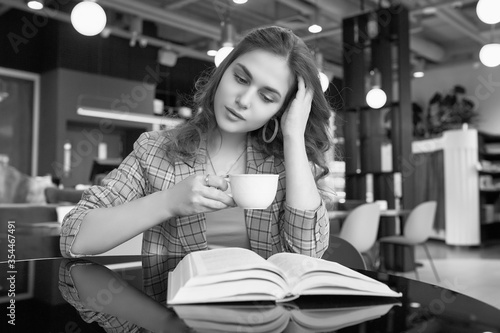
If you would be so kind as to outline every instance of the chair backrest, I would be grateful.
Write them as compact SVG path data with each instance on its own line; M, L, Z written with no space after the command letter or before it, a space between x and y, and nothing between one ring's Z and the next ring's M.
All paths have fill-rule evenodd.
M352 210L343 222L340 232L339 237L346 240L354 246L361 253L368 251L375 243L377 238L380 219L380 209L377 203L370 203L361 205Z
M351 244L348 241L336 236L330 235L330 240L328 249L325 252L322 257L323 259L335 262L354 269L366 269L366 265L363 257L361 253Z
M422 243L426 241L431 234L436 212L437 206L437 201L428 201L420 204L415 207L410 213L405 223L403 231L403 235L409 240L416 244Z

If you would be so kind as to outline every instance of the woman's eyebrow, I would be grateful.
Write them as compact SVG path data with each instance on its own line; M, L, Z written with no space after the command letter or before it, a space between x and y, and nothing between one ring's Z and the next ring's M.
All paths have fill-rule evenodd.
M240 63L237 63L236 66L237 66L251 79L253 79L253 77L247 67ZM271 87L267 86L263 88L275 94L277 94L281 99L281 94L275 89Z

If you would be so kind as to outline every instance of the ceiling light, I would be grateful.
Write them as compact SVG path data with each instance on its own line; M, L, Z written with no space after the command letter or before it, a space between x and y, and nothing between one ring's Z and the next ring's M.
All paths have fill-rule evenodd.
M111 29L109 28L104 28L101 33L100 35L102 36L100 37L107 38L111 35Z
M437 12L437 8L436 7L428 6L430 7L426 7L422 9L422 13L425 15L432 15L436 13Z
M248 1L246 0L234 0L232 1L236 4L244 4Z
M162 65L169 67L174 67L176 64L178 56L174 51L167 49L160 49L158 52L158 62Z
M233 46L229 44L222 47L217 51L217 53L214 58L214 62L217 68L220 64L221 64L224 59L231 53L234 48Z
M321 26L316 24L311 24L313 25L309 26L308 31L311 33L318 33L322 31L322 27Z
M421 78L425 76L425 73L422 71L416 71L413 73L413 77L416 78Z
M387 101L387 96L385 92L381 88L381 75L379 70L375 68L370 72L371 90L367 93L366 97L366 101L369 106L374 109L378 109L384 106Z
M476 7L476 12L480 20L485 23L490 24L496 24L500 22L500 1L496 0L479 0Z
M145 38L140 38L139 40L139 44L141 48L143 48L147 47L148 43L148 40Z
M323 71L323 64L324 60L323 55L320 51L315 51L314 56L315 54L315 59L316 65L318 69L318 75L320 82L323 93L324 92L328 89L330 82L329 78L328 77Z
M214 62L217 68L227 56L231 53L234 48L234 42L235 32L234 27L228 19L221 22L221 36L222 46L217 52L214 58Z
M367 93L366 97L366 101L369 106L374 109L378 109L384 106L387 100L387 97L384 91L378 87L374 87Z
M485 66L490 67L495 67L500 65L500 44L496 43L490 43L492 44L487 44L482 47L479 53L479 58L482 64L483 63Z
M130 25L131 37L130 44L129 42L130 47L135 47L136 44L139 40L139 36L142 35L142 25L143 23L141 18L137 17L133 17Z
M81 34L87 36L94 36L102 32L106 25L106 14L102 7L95 2L91 1L82 1L76 5L73 9L71 13L71 22L74 28Z
M212 57L216 56L218 50L218 46L216 41L215 40L211 40L208 46L207 55L212 56Z
M308 31L311 33L318 33L322 31L322 28L320 24L319 26L319 10L316 2L316 5L313 16L311 19L311 24L308 28Z
M425 73L424 71L425 65L425 60L423 59L419 59L421 60L418 60L414 67L413 76L415 78L420 78L424 77Z
M36 10L40 10L43 9L44 5L44 1L42 0L31 0L27 1L27 6L32 9Z
M322 91L324 92L328 89L330 82L326 74L320 71L318 75L320 80Z

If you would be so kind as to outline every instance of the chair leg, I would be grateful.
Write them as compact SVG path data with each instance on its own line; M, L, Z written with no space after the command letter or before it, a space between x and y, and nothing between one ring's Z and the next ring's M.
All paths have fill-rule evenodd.
M433 262L432 258L428 249L428 248L424 242L423 244L422 244L426 252L427 256L429 260L435 277L438 283L440 283L441 282L438 274Z
M416 278L416 279L420 281L419 275L417 270L417 266L415 263L414 268L414 270Z

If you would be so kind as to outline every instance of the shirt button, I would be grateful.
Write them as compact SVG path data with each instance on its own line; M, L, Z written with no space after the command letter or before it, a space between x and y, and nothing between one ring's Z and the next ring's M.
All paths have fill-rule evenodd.
M62 235L64 236L68 236L69 234L69 228L70 230L69 225L68 227L67 225L63 227L62 230Z

